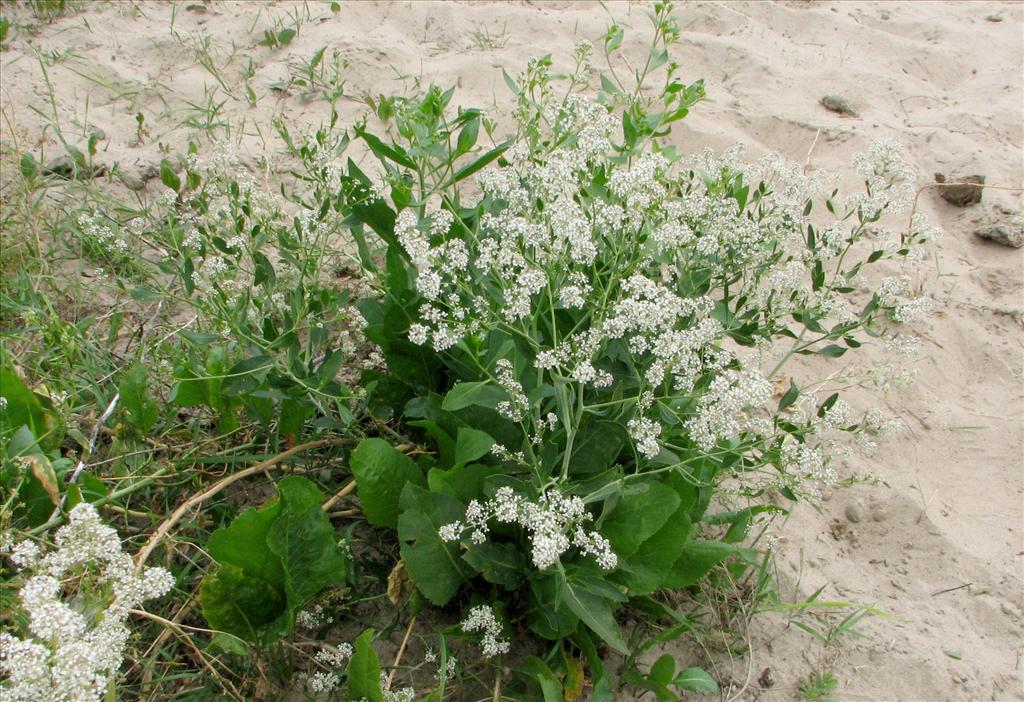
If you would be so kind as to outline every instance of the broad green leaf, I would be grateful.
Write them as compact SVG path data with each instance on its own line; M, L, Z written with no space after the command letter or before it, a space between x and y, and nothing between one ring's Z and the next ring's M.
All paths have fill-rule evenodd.
M530 577L528 607L526 613L527 626L531 631L548 640L558 640L571 634L579 628L579 617L560 600L561 576L553 574L536 574Z
M485 167L500 156L510 146L511 142L506 141L487 152L471 163L458 170L447 183L440 187L444 189L461 181Z
M673 684L684 690L690 691L711 693L718 692L719 688L717 683L707 672L700 668L692 667L683 671L673 682Z
M206 549L212 558L222 565L229 564L241 569L249 576L258 578L272 585L283 595L285 590L283 566L279 557L271 551L266 539L281 511L281 503L279 499L274 499L261 509L248 509L237 516L229 526L213 531L207 542Z
M680 556L673 565L663 584L667 588L676 589L690 586L697 582L707 574L713 567L739 550L735 546L717 541L692 540L684 547Z
M398 522L399 504L403 489L407 483L423 486L427 484L422 472L411 459L381 439L371 438L361 442L353 452L350 459L350 468L355 479L363 512L371 524L395 528Z
M642 544L636 553L629 557L626 562L620 564L620 570L623 574L623 581L629 588L631 597L648 594L661 587L676 560L680 557L690 537L691 525L688 508L681 505L661 529Z
M581 424L574 443L571 464L571 472L575 475L588 475L605 470L612 464L629 441L628 432L620 422L605 420L596 420L588 417Z
M162 159L160 163L160 177L161 181L164 185L177 193L180 191L181 185L180 179L167 159Z
M610 677L604 667L603 663L597 653L596 648L588 632L585 627L581 627L571 636L587 658L592 680L592 688L590 698L590 702L612 702L613 698Z
M663 654L651 667L648 676L649 680L665 685L671 682L675 673L675 658L670 654Z
M381 671L378 658L372 646L374 629L366 629L355 641L353 645L353 654L347 667L347 696L349 700L359 700L364 699L368 702L385 702L381 688Z
M400 146L387 144L372 134L361 130L357 130L357 136L363 139L377 157L383 161L387 159L413 170L417 169L417 165Z
M482 391L489 383L489 381L481 381L477 382L462 382L457 384L446 394L442 403L442 409L448 411L456 411L464 408L473 405L476 400Z
M464 465L489 454L496 441L487 433L467 427L459 427L456 439L454 462L456 466Z
M209 405L208 379L199 377L189 367L183 367L176 370L174 376L177 382L173 386L169 400L174 404L185 407L205 406Z
M791 378L789 388L779 400L777 411L781 412L793 404L798 399L800 391Z
M443 493L450 495L464 504L468 504L472 499L482 499L484 481L490 476L504 473L504 469L500 466L493 466L472 463L468 465L460 465L448 470L433 468L429 471L427 478L428 485L431 491Z
M347 560L337 544L338 537L320 505L324 497L312 482L299 476L288 476L277 484L281 502L281 511L266 539L271 551L280 558L285 578L285 588L290 624L296 610L324 588L344 582L347 571Z
M249 641L257 641L272 637L267 633L281 629L279 621L285 611L284 596L269 583L246 574L242 569L230 564L223 564L214 572L205 576L200 584L199 595L204 617L212 628L226 632Z
M20 169L24 178L31 183L35 178L39 171L39 164L31 154L27 152L21 156L20 163ZM0 18L1 21L6 18Z
M27 426L36 440L40 439L47 431L48 422L46 416L46 411L37 397L21 380L13 371L0 366L0 391L6 402L5 408L0 413L0 430L7 431L13 431L22 426Z
M562 578L560 596L560 600L594 632L615 650L625 655L629 655L629 649L614 618L613 607L615 601L607 598L607 589L598 587L594 581L580 577L568 571L565 575L558 574Z
M269 356L261 354L237 362L225 375L220 391L227 396L235 396L252 392L259 388L272 366L273 362Z
M463 581L473 575L473 570L460 556L458 544L442 541L438 532L441 526L463 519L465 512L463 505L448 495L430 492L412 483L407 483L400 499L401 512L397 524L402 559L415 585L426 598L435 605L444 605L455 595Z
M493 541L486 541L481 544L471 544L463 556L464 560L483 575L487 581L504 586L507 590L515 590L523 582L528 566L521 550L514 545L509 543Z
M120 382L119 389L122 405L126 412L129 421L135 428L144 433L153 427L158 417L158 407L149 390L146 366L141 363L135 363L127 372Z
M600 528L600 532L611 542L613 549L620 557L628 557L637 551L641 544L660 530L678 508L681 501L677 492L663 483L651 479L629 488L610 515L605 519Z
M475 117L468 122L466 124L459 133L457 141L456 155L460 155L469 152L473 147L477 140L480 123L479 117Z
M530 656L519 665L519 671L531 677L538 682L542 691L544 702L564 702L562 685L551 669L542 661L534 656Z

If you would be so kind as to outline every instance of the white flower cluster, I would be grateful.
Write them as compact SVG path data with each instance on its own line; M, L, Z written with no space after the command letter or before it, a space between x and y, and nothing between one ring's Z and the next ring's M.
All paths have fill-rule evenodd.
M77 221L80 235L84 241L96 244L107 253L124 254L128 252L129 248L128 242L120 232L115 232L101 212L98 211L80 215Z
M325 610L322 605L318 604L309 609L299 611L296 615L295 620L296 625L301 628L309 630L316 629L327 624L333 623L334 619Z
M527 398L520 383L516 379L512 362L507 359L501 359L496 362L495 371L497 382L508 395L509 399L499 403L496 409L504 417L515 422L522 421L529 406Z
M708 390L699 400L697 413L685 422L692 438L703 451L711 451L718 441L736 438L748 425L743 418L745 411L750 408L759 408L765 406L771 398L772 392L771 384L758 373L750 370L741 371L727 370L713 380Z
M347 660L353 656L353 647L347 643L342 643L334 647L326 647L317 652L314 659L317 663L328 668L341 669ZM341 679L338 673L331 670L320 670L308 675L306 679L306 684L309 691L315 694L328 694L340 685Z
M933 301L927 297L909 297L912 293L909 276L893 276L884 279L878 293L880 302L884 306L893 308L892 317L894 321L904 324L911 323L929 315L933 307Z
M496 618L492 609L489 605L479 605L472 608L467 617L460 623L463 631L472 633L481 632L483 636L481 643L483 655L487 658L506 653L510 650L510 642L501 638L502 625Z
M518 525L530 533L532 562L542 570L555 564L570 547L575 547L582 553L593 557L605 571L615 568L618 562L609 542L598 533L583 529L582 524L592 518L579 496L567 497L552 489L541 495L537 502L532 502L516 494L510 486L498 488L495 497L483 503L473 499L467 507L465 522L459 521L444 525L438 531L443 541L458 541L466 530L470 530L470 540L476 544L485 543L489 530L488 522L493 518L497 523Z
M865 219L875 219L883 214L897 214L907 211L911 206L915 193L916 172L906 159L902 146L894 140L886 139L871 143L866 153L857 154L854 158L854 165L865 182L865 192L850 197L846 204L852 209L860 211Z
M131 558L121 550L121 542L115 530L103 524L92 504L80 503L71 510L68 524L58 530L55 537L57 549L43 555L37 548L18 544L10 557L14 563L31 574L19 591L21 607L27 616L31 637L22 639L6 632L0 633L0 670L6 678L1 697L12 702L95 702L106 697L110 682L120 666L129 631L125 623L132 609L137 608L146 600L162 596L173 586L173 576L164 568L149 568L139 575ZM77 583L74 591L99 596L102 609L82 611L63 600L71 582ZM80 603L84 598L76 596L71 603Z

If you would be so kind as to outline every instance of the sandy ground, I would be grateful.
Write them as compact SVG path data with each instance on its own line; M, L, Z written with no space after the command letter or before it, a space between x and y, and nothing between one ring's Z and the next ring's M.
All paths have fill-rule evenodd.
M749 658L717 671L743 699L794 699L800 679L817 670L833 670L840 683L833 696L845 700L1022 699L1022 648L1024 484L1024 251L982 241L972 231L995 203L1020 211L1020 194L986 189L983 204L965 209L950 206L932 190L922 195L920 209L947 232L916 282L937 304L926 327L917 385L881 400L907 423L905 436L885 442L876 456L845 468L876 473L883 483L834 492L819 511L801 504L782 532L779 563L788 596L799 599L826 585L823 597L874 605L891 616L868 618L858 628L865 638L844 637L826 650L779 617L768 616L754 625ZM230 137L246 153L274 158L279 152L270 119L283 114L291 124L315 126L325 119L326 103L272 90L273 83L288 82L289 66L327 45L351 64L345 73L348 94L400 92L418 83L458 84L457 102L506 114L511 102L499 69L515 74L529 57L549 53L565 64L579 39L599 40L611 14L633 37L645 36L647 21L639 4L554 2L346 2L336 15L324 2L288 2L108 2L13 38L0 56L4 139L15 136L35 152L58 153L52 130L42 129L55 111L67 139L80 144L98 126L105 134L97 158L137 182L161 156L161 144L177 151L196 130L194 103L226 100L218 118L235 125ZM810 166L849 172L849 158L876 137L893 136L906 145L923 183L935 172L985 174L990 184L1021 187L1024 176L1024 94L1024 7L1018 3L699 2L677 8L685 31L679 53L685 79L705 78L708 97L676 130L675 140L688 150L745 143L752 157L772 150L799 162L810 156ZM304 19L297 37L281 51L255 45L265 30L290 13ZM204 34L211 37L212 54L224 77L221 85L195 59ZM823 109L818 100L827 93L847 97L859 117L842 116ZM35 54L58 58L47 67L55 98L52 109ZM255 107L246 102L241 74L251 58ZM149 133L139 142L135 115L142 111ZM361 113L361 105L343 101L346 117ZM159 181L150 181L144 197L157 193Z

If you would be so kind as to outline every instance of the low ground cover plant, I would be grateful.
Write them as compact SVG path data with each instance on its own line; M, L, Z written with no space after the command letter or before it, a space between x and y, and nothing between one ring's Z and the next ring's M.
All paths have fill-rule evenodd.
M608 70L594 68L592 43L579 44L570 73L557 74L551 57L532 59L519 76L505 76L516 102L511 122L456 104L453 88L368 100L376 119L341 125L332 95L330 120L308 137L275 125L296 166L278 193L244 166L228 143L190 144L180 163L161 163L162 195L134 206L91 191L68 213L65 230L83 256L118 270L121 292L143 306L184 311L160 339L142 339L107 375L117 386L61 398L32 382L24 358L34 357L44 374L79 364L94 320L68 328L38 313L33 290L5 291L4 312L79 343L59 357L5 339L2 406L5 596L21 614L5 621L2 690L13 699L159 698L175 685L180 654L164 648L172 635L188 649L185 666L203 666L213 679L188 693L240 699L296 694L319 699L619 699L629 690L647 690L660 700L719 688L700 651L719 592L733 587L769 605L771 545L765 530L794 503L859 476L840 475L833 461L855 450L869 451L894 422L875 409L854 407L839 394L847 375L810 376L865 345L912 353L910 326L930 305L894 267L916 261L935 231L910 212L915 176L893 143L876 144L854 162L863 190L841 197L837 178L773 157L746 164L740 152L682 154L671 142L671 125L700 105L704 84L684 81L670 51L681 35L670 4L655 3L647 61L626 78L614 71L625 32L614 24L598 42ZM76 697L64 690L69 648L109 630L114 642L80 665L89 685ZM150 651L119 672L130 615L152 623ZM73 578L36 544L54 535L59 550L77 533L85 540ZM141 541L133 563L95 509L106 507ZM306 452L310 455L270 488L223 497ZM693 660L650 659L660 644L684 636L695 641ZM142 602L166 595L173 585L183 604L162 616L139 609ZM101 426L115 416L107 462L91 462ZM67 420L89 404L98 408L91 438ZM392 667L380 665L382 644L405 627ZM377 159L373 170L347 156L357 148ZM901 378L892 364L873 375L879 383ZM206 454L225 469L212 475L202 468ZM117 338L122 320L110 319L109 339ZM137 460L159 465L143 475Z

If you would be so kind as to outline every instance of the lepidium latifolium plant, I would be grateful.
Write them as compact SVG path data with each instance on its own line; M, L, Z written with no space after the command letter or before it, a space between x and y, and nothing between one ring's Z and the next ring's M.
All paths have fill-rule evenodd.
M179 177L166 162L162 171L164 190L148 210L144 226L152 227L161 245L162 295L184 301L193 309L193 323L180 334L190 347L174 372L173 402L182 406L210 405L220 418L221 429L230 430L236 424L235 413L243 407L252 418L265 422L277 420L279 434L295 439L311 419L319 430L345 431L356 421L362 389L353 385L360 364L373 365L378 361L362 341L362 317L352 304L360 292L358 282L346 275L347 256L339 252L340 219L325 200L323 209L296 208L245 167L229 144L217 142L203 152L192 144ZM205 386L202 380L212 377L222 385L214 390ZM348 192L345 200L358 203L359 194ZM338 146L321 144L323 151Z
M115 698L115 684L130 635L129 618L137 614L144 601L165 596L175 583L172 574L164 568L137 569L130 555L122 551L120 538L114 529L102 523L94 506L82 501L70 510L68 523L55 532L55 548L43 551L34 540L0 544L0 549L18 572L15 580L21 583L16 600L10 606L21 632L0 632L0 670L4 675L3 698L15 702L38 702L42 700L73 702Z
M436 448L413 461L374 439L357 448L351 459L368 519L397 526L404 566L424 598L439 606L459 598L472 607L465 628L484 633L484 656L503 655L500 627L524 628L547 641L569 641L590 660L595 699L612 699L611 685L595 643L629 658L635 649L615 618L625 607L677 619L656 596L658 590L689 588L723 561L754 564L758 555L743 547L752 525L840 480L833 460L894 427L878 410L854 407L826 382L778 383L787 364L808 356L834 360L869 344L905 350L915 345L908 325L928 311L930 300L913 295L909 276L874 274L920 258L920 247L938 233L916 217L906 226L916 177L895 143L876 143L853 162L864 191L840 197L836 177L773 157L744 164L740 152L681 154L669 143L670 125L704 97L702 82L684 83L668 51L680 35L667 3L652 12L655 41L628 84L613 70L624 32L613 25L603 40L609 71L598 75L591 65L592 45L579 45L574 72L556 77L549 57L534 59L510 85L517 97L515 135L490 149L475 148L486 115L474 110L449 110L452 93L431 87L422 99L394 99L386 139L356 130L380 161L391 203L375 199L348 210L383 240L381 255L373 256L373 238L354 228L376 298L360 303L370 339L380 345L391 375L377 386L376 404L387 405L410 435ZM647 683L703 690L714 684L706 675L676 675L673 669L644 677ZM550 670L532 664L523 669L543 685ZM480 607L487 607L503 624L490 627Z

